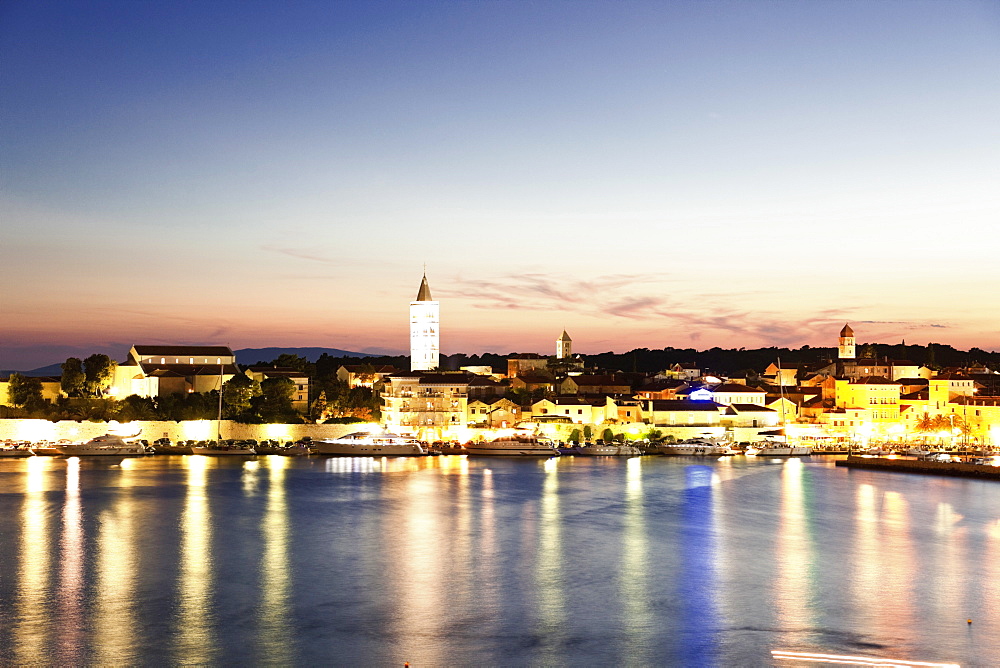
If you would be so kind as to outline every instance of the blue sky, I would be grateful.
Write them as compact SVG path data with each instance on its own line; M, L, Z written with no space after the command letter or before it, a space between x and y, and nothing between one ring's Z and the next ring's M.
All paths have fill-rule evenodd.
M859 339L1000 348L1000 273L995 259L1000 246L1000 4L992 2L625 2L285 3L211 2L13 2L0 7L2 212L0 260L5 268L0 367L17 366L45 345L125 346L135 343L208 343L406 350L407 304L416 291L424 263L443 314L443 352L549 350L565 326L581 352L667 346L830 345L844 321L860 322Z

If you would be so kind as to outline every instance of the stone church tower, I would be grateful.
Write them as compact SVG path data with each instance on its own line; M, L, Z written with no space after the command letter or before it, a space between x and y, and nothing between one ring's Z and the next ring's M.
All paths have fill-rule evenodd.
M437 369L439 365L439 323L440 317L439 302L433 301L425 273L422 279L416 299L410 303L410 343L411 371L424 371Z
M572 340L564 329L561 336L556 340L556 359L567 359L572 357Z
M856 346L854 333L849 324L845 324L840 333L838 351L838 358L841 360L854 360L856 355Z

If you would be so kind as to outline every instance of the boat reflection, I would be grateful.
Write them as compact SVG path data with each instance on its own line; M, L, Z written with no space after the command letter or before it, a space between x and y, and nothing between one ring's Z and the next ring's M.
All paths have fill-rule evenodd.
M779 521L776 543L775 567L778 573L775 588L775 602L777 615L783 625L793 628L811 628L815 622L809 604L812 584L815 580L812 547L807 518L807 503L804 490L804 465L801 459L790 459L783 464L781 476L781 496Z
M558 662L562 639L565 633L566 618L563 585L563 557L561 543L562 520L558 490L558 458L544 460L545 475L539 506L539 525L538 548L535 554L535 574L540 646L540 662L551 666Z
M653 631L655 625L649 596L650 554L645 515L645 500L643 490L643 458L635 457L626 460L625 510L622 554L623 566L619 572L619 588L623 596L625 618L630 621L625 627L626 641L630 649L625 661L627 665L649 665L653 663L650 639L656 636Z
M21 537L19 554L17 600L17 621L13 630L14 654L19 665L36 664L41 656L46 656L51 641L47 632L50 613L47 594L52 566L50 559L50 531L49 510L45 492L46 475L52 460L46 457L32 457L26 460L25 490L21 513Z
M66 459L66 482L61 545L59 585L56 594L56 603L61 626L57 638L57 652L60 664L78 664L82 661L83 643L83 626L84 548L80 486L80 460L77 456Z
M131 489L134 472L123 462L122 471L117 481L122 490L115 505L105 509L100 513L97 540L96 606L93 619L93 646L95 653L94 660L97 665L135 665L139 660L135 615L135 588L139 565L135 534L137 520L135 502Z
M290 458L278 455L269 455L266 460L268 475L267 503L262 523L263 554L261 568L261 586L262 598L258 618L258 657L264 664L282 666L292 664L291 645L292 632L289 619L290 607L289 601L291 584L289 574L292 562L289 546L289 520L286 499L286 471Z

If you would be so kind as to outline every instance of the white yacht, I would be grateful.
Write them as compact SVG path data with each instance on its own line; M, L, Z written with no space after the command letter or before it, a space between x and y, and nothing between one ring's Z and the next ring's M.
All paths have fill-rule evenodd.
M333 439L314 439L310 448L311 453L329 455L374 457L389 456L419 456L426 455L427 451L417 439L388 432L384 432L376 434L365 432L355 432Z
M660 453L666 455L689 456L717 456L732 455L738 452L725 442L706 438L693 438L673 444L661 444L656 448Z
M129 455L145 455L146 451L143 444L134 440L138 434L128 437L111 434L106 434L94 438L84 443L59 444L52 447L60 454L68 456L85 456L108 455L120 456Z
M812 448L808 446L793 446L789 444L775 441L760 443L757 455L760 456L808 456L812 454Z
M559 452L551 439L529 433L516 433L512 435L499 438L490 442L476 443L469 444L466 448L469 455L522 456L558 456Z
M231 443L223 442L209 441L197 444L190 447L191 454L199 455L212 456L255 455L256 451L252 446L241 443Z

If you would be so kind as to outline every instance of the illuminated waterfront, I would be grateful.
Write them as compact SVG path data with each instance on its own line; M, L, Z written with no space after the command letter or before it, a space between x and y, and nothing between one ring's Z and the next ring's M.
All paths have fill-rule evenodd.
M828 459L757 460L739 457L708 462L666 457L523 460L440 457L414 459L220 458L162 456L120 460L40 458L0 462L0 662L65 664L262 663L275 664L410 665L771 665L774 650L991 665L1000 657L1000 483L839 469Z

